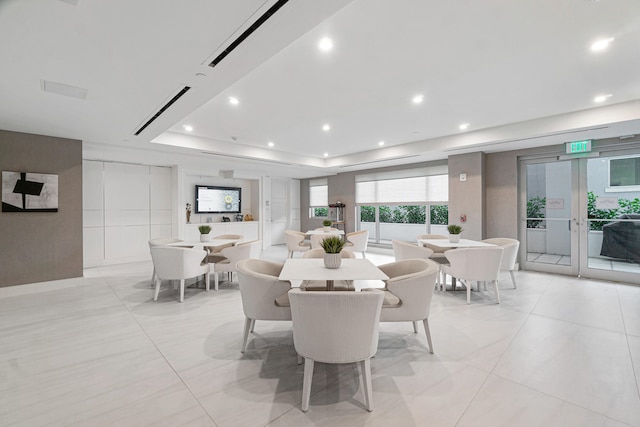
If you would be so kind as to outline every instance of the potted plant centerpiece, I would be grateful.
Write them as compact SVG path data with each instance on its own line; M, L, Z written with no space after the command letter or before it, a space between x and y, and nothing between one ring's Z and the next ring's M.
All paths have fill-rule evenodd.
M451 224L447 226L447 229L449 233L449 241L453 243L458 243L460 240L460 235L463 230L463 228L459 225L455 224Z
M211 226L206 225L202 225L198 227L198 228L201 234L200 235L200 240L201 242L205 242L210 241L210 236L209 234L211 230Z
M342 256L340 252L343 248L345 241L337 235L331 235L320 242L321 247L325 250L324 259L324 263L326 268L339 268L341 263Z
M329 232L332 224L332 221L327 219L328 220L323 220L322 225L323 223L324 230L325 232Z

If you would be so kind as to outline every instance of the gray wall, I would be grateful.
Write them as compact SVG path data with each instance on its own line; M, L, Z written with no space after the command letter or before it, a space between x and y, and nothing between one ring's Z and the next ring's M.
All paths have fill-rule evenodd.
M517 152L512 151L491 154L487 154L485 160L485 231L484 238L504 237L518 239L518 233L518 165Z
M448 160L449 180L449 224L458 224L463 227L462 238L477 240L482 239L485 233L485 183L484 173L485 165L485 154L481 152L449 156ZM466 181L461 181L460 174L466 174ZM466 223L461 221L460 215L466 215Z
M82 141L5 131L0 130L0 170L4 171L31 172L57 174L59 189L58 212L44 212L22 213L0 212L0 252L2 256L0 263L0 287L82 276L83 237L82 232Z

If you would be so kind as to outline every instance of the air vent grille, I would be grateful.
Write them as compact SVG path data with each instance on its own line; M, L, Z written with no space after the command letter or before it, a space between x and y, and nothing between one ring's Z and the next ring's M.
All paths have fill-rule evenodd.
M234 50L246 39L263 24L285 4L290 0L279 0L261 16L246 30L219 54L209 65L211 67L215 67L219 63L230 53Z
M172 105L187 92L192 88L188 86L186 86L181 90L162 107L143 125L135 132L136 137L142 132L154 121L162 114Z

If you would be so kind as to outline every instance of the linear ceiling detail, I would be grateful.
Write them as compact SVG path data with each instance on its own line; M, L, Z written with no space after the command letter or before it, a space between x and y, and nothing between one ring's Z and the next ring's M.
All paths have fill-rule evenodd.
M214 67L226 57L230 53L234 50L246 39L263 24L285 4L290 0L279 0L253 23L250 27L246 30L237 38L221 53L209 64L210 67Z
M143 125L136 131L134 135L138 135L162 114L173 104L187 92L192 88L188 86L186 86L181 90L162 107Z

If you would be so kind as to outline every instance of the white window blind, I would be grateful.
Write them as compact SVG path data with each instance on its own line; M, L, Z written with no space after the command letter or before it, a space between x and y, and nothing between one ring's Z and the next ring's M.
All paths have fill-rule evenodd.
M328 207L328 187L327 178L322 179L314 179L310 180L309 185L309 206L313 208L314 207Z
M361 181L356 178L356 204L396 204L400 203L404 204L434 202L444 202L448 201L448 175L430 175L404 178L388 179L383 179L368 181Z

